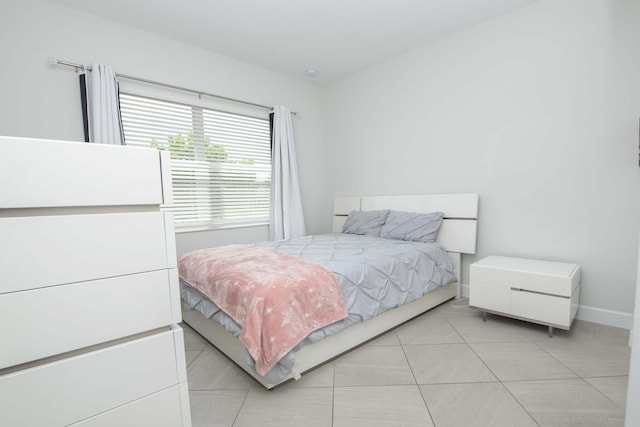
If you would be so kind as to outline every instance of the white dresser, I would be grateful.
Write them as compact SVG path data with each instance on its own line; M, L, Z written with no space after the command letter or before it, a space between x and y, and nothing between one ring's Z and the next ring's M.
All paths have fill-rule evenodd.
M580 266L576 264L496 256L490 256L470 265L470 284L469 305L484 311L538 323L549 326L549 336L553 336L553 327L569 330L578 308L580 288Z
M2 276L0 283L0 425L5 426L191 426L182 329L177 326L181 319L176 263L175 236L171 215L160 211L160 204L170 203L171 191L168 155L150 149L9 137L0 137L0 269Z

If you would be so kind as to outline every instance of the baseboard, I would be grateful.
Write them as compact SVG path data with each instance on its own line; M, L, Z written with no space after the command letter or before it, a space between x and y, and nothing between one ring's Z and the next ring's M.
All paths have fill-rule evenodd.
M633 313L628 313L598 308L584 305L580 305L576 315L576 319L622 328L630 330L632 326L633 317Z
M633 314L588 306L584 305L580 305L575 319L611 326L622 328L630 330L632 326ZM469 284L462 284L461 291L462 297L469 297Z
M461 286L461 297L466 298L468 298L469 294L469 285L467 284L462 283Z

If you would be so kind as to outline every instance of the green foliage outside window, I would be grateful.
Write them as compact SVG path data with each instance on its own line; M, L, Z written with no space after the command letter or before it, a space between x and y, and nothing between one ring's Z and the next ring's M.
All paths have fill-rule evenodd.
M151 142L151 147L161 150L165 150L169 151L173 159L182 160L196 160L196 152L193 132L189 131L186 138L181 132L174 136L168 136L166 142L158 142L154 137ZM223 146L218 144L212 144L209 137L204 136L204 156L207 161L222 163L227 161L227 154Z

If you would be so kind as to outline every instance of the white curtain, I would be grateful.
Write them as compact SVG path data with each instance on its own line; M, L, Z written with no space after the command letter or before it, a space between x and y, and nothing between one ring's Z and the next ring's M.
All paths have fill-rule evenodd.
M119 99L119 88L115 73L109 65L94 63L91 67L91 71L85 73L87 106L87 112L86 117L88 124L88 130L89 142L121 145L125 144L120 112Z
M270 214L269 234L271 240L277 240L305 236L306 234L298 176L290 108L282 106L274 106L273 112L272 159Z

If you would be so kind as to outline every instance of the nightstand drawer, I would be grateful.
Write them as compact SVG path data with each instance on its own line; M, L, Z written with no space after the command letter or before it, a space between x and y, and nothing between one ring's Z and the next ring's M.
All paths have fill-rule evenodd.
M517 288L547 294L569 297L573 294L580 281L580 267L576 264L562 263L546 261L494 256L493 255L471 265L470 279L472 283L476 281L500 285L510 288Z
M470 292L469 297L474 306L483 308L489 310L506 313L510 313L510 307L511 289L505 286L478 282L474 280L470 286L469 291Z
M571 298L561 297L518 290L511 290L511 315L527 319L534 319L540 323L547 324L565 329L569 328L577 307L577 302L579 298L579 290L577 290ZM575 309L572 313L572 305Z

